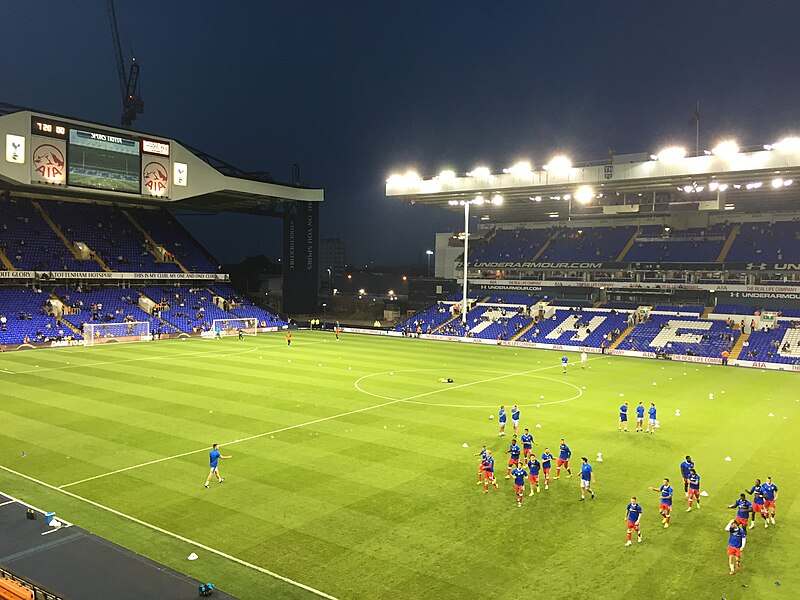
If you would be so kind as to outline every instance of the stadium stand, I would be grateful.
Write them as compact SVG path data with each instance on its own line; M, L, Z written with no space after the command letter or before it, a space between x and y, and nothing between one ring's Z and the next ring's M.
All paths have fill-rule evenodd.
M704 306L694 305L674 305L660 304L653 307L653 311L682 313L694 313L698 315L702 314L704 310Z
M666 231L662 225L651 225L643 227L624 259L630 261L660 261L683 262L712 262L717 259L728 236L730 228L728 225L719 224L704 228L698 228L679 231Z
M638 228L631 226L621 226L619 227L597 227L581 229L567 228L560 229L539 258L548 261L595 261L599 260L612 261L616 259Z
M773 223L746 223L742 225L739 233L725 259L731 262L770 261L781 262L800 262L800 245L798 241L800 234L800 222L792 220Z
M738 358L744 360L776 363L781 364L800 365L800 323L783 321L774 328L758 330L751 333Z
M476 242L470 254L470 261L486 262L506 260L518 260L523 261L532 260L545 244L552 233L553 229L499 229L490 234L485 241Z
M600 348L604 338L607 343L621 334L627 327L627 315L619 314L613 314L607 311L556 309L555 314L550 318L539 321L529 330L520 337L518 341L566 345L571 346L583 346Z
M71 333L67 327L59 325L56 319L45 312L44 307L49 295L30 289L20 289L0 288L0 344L20 344L26 342L56 340L59 336L59 330L64 330L61 336L66 336Z
M730 351L741 333L738 329L727 327L724 321L699 319L690 316L656 315L651 314L646 321L637 325L616 347L621 350L660 352L671 354L719 358L724 349Z
M72 314L64 314L62 318L77 330L76 335L83 331L84 323L117 323L127 321L146 321L151 323L151 331L155 332L155 319L138 306L138 293L130 289L110 288L91 291L80 291L76 288L60 288L53 293L71 310Z

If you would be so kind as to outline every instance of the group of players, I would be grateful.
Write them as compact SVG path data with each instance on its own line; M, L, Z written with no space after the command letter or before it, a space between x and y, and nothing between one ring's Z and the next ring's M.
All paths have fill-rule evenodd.
M545 491L549 489L551 478L551 462L557 459L555 479L559 479L562 467L569 477L573 476L569 464L572 453L564 438L560 439L558 459L545 447L540 461L533 452L533 446L539 445L526 427L519 438L521 447L517 443L520 414L519 406L515 405L510 409L514 437L506 453L509 457L505 479L513 479L518 508L522 508L526 479L530 485L529 497L540 491L540 473L543 474ZM741 565L741 555L746 543L746 529L754 529L758 514L763 519L765 528L776 523L775 516L778 488L768 476L766 482L756 479L754 485L744 491L728 508L737 510L737 515L724 527L729 535L727 554L731 576ZM691 456L687 455L680 466L687 506L686 513L700 508L700 477ZM485 444L476 455L480 458L477 484L483 484L483 494L488 494L490 485L499 491L499 487L495 473L495 459ZM659 511L663 528L669 528L672 515L674 490L668 478L664 478L662 486L649 488L660 495ZM643 508L633 496L626 508L627 538L625 546L632 546L632 534L636 534L638 543L643 541L640 523ZM586 493L595 498L593 469L586 457L582 457L580 479L581 501L585 500ZM656 422L656 407L652 402L649 410L647 429L643 428L645 406L640 402L637 408L637 432L654 433ZM499 408L499 437L505 436L508 416L504 405ZM627 431L627 401L620 408L619 431ZM747 494L754 496L752 502L747 498Z

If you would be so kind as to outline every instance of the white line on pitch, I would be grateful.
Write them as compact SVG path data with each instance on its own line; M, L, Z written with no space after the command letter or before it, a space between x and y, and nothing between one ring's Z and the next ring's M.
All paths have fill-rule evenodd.
M224 447L269 436L351 415L369 411L402 402L406 402L438 393L493 381L501 379L523 375L556 367L561 365L552 365L517 373L513 373L422 393L407 398L393 399L382 403L316 419L303 423L292 425L242 438L225 443L219 445ZM93 476L58 486L58 490L144 467L208 451L208 446L205 447L149 461ZM377 397L386 398L361 389L356 383L356 388L363 393Z
M153 530L221 557L305 590L328 600L337 600L337 598L314 588L249 562L180 535L117 510L42 481L0 464L0 469L49 489L53 490L85 503Z

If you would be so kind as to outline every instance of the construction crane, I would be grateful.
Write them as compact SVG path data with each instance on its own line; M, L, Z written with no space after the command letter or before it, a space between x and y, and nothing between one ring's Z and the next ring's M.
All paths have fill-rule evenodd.
M123 127L129 128L138 115L144 112L144 100L139 96L138 86L140 69L135 57L132 57L130 68L126 75L124 58L122 52L116 16L114 0L107 0L107 5L113 42L116 55L117 67L122 97L123 109L121 119L121 123Z

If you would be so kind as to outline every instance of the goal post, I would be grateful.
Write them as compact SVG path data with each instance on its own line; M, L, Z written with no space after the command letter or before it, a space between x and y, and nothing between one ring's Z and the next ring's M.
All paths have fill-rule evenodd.
M130 322L102 323L84 323L83 328L84 346L90 346L106 343L117 343L147 341L151 341L152 339L149 322L134 321Z
M212 322L211 331L215 336L218 330L221 335L237 335L240 329L244 335L257 335L258 331L258 319L254 318L232 318L228 319L214 319Z

